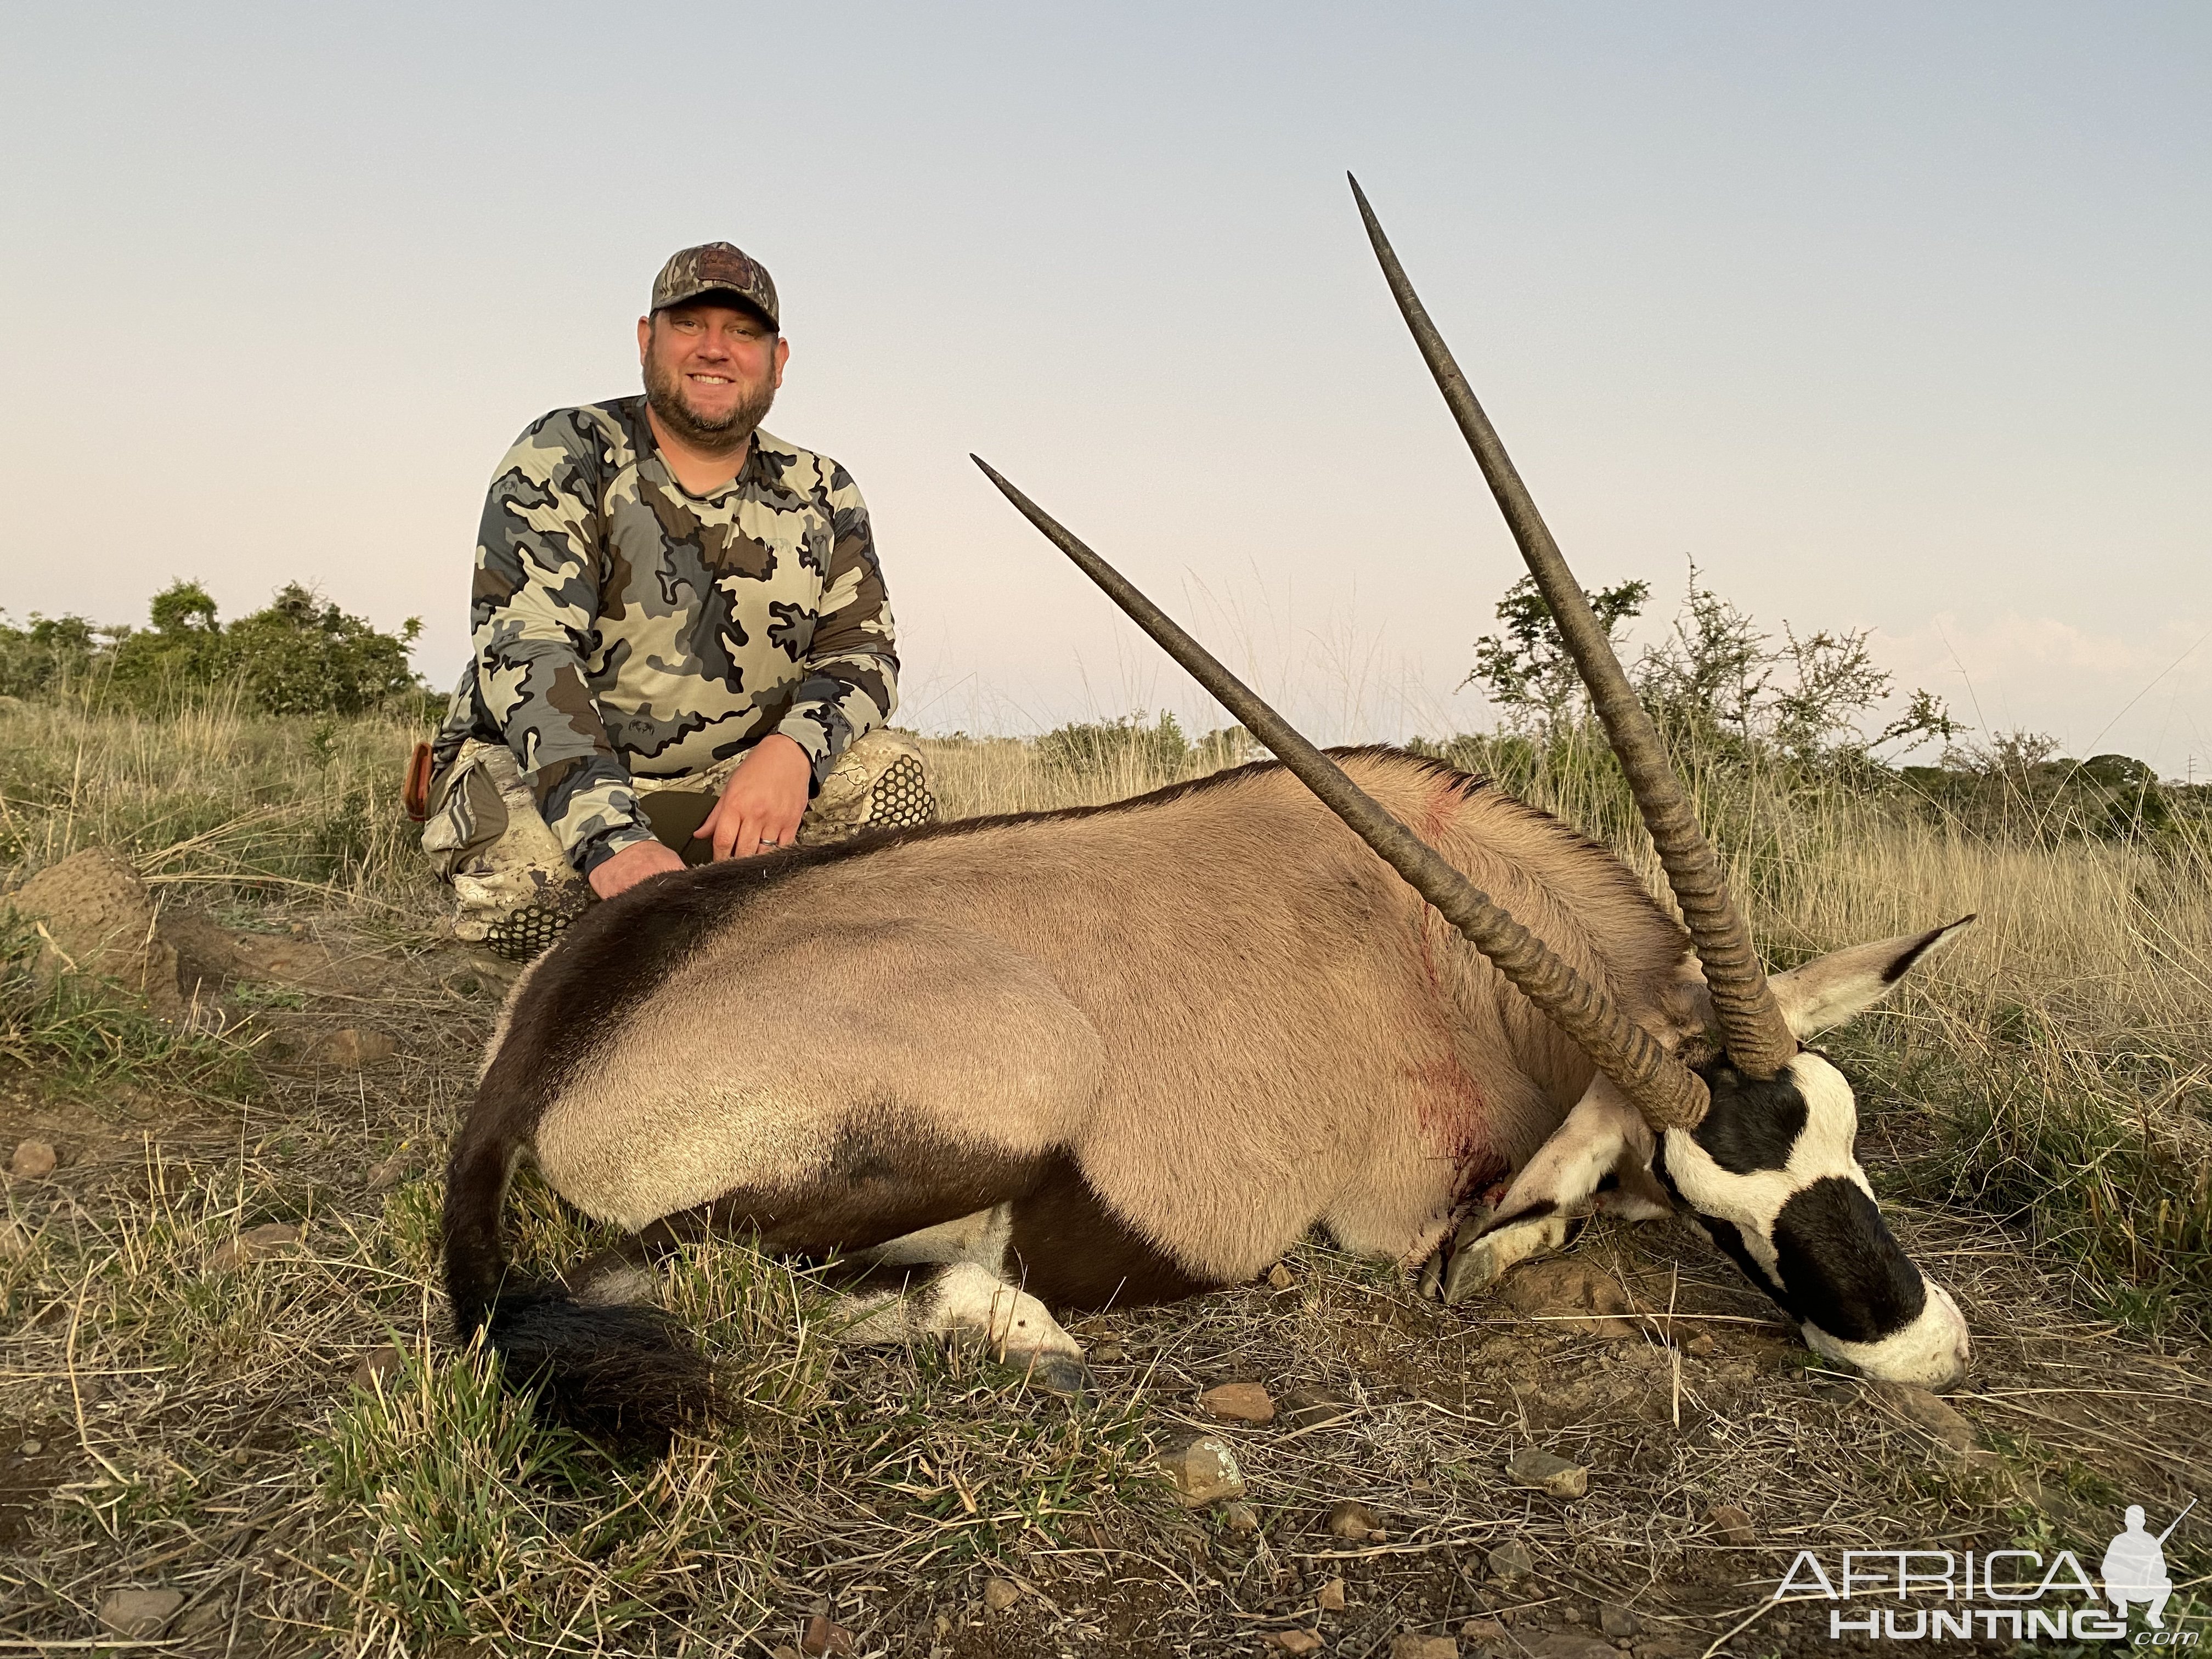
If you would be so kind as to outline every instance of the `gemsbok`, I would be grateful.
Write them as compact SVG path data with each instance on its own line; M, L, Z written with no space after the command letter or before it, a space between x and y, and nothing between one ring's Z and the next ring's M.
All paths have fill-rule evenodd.
M459 1334L483 1336L550 1412L606 1433L653 1442L717 1407L711 1365L665 1313L617 1288L634 1273L569 1286L511 1282L500 1226L509 1179L524 1158L575 1209L647 1241L708 1232L855 1265L843 1322L852 1340L971 1338L1060 1389L1082 1386L1082 1352L1052 1310L1160 1302L1249 1279L1316 1227L1348 1249L1395 1258L1452 1302L1566 1239L1569 1222L1600 1206L1636 1218L1685 1207L1818 1350L1877 1377L1943 1387L1964 1375L1969 1337L1955 1303L1911 1262L1883 1222L1854 1153L1856 1102L1842 1073L1799 1042L1869 1007L1960 924L1845 950L1770 978L1653 726L1502 447L1352 183L1387 281L1563 633L1649 829L1683 921L1679 924L1610 850L1477 777L1389 749L1317 750L1088 549L987 465L992 482L1278 757L1105 806L959 821L665 874L587 912L514 986L452 1153L444 1213L446 1279Z

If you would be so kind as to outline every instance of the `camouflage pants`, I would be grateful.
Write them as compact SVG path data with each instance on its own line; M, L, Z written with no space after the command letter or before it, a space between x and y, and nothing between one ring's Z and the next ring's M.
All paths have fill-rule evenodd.
M513 754L506 746L471 740L436 787L421 842L435 871L456 892L453 938L487 947L512 960L528 961L548 945L596 898L541 817ZM869 830L933 823L938 814L917 747L905 737L879 729L861 736L841 757L804 816L796 837L799 845L830 845ZM691 837L742 757L736 757L702 773L677 778L635 780L640 802L658 837L695 865L709 861L711 843Z

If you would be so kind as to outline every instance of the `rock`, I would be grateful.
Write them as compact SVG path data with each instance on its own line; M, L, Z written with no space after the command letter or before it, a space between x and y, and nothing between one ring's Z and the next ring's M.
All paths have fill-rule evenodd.
M1752 1518L1745 1510L1734 1504L1715 1505L1707 1511L1705 1520L1711 1530L1725 1542L1735 1547L1750 1547L1757 1543L1757 1535Z
M1344 1580L1340 1577L1332 1579L1320 1588L1316 1594L1316 1605L1322 1611L1342 1612L1346 1605L1346 1593Z
M42 1179L52 1173L58 1165L56 1149L49 1143L35 1139L27 1139L19 1143L15 1150L8 1169L9 1176L17 1179Z
M33 970L42 983L65 971L112 979L131 992L143 996L155 1014L173 1018L185 1009L178 982L176 951L161 935L152 897L135 867L117 852L96 846L74 854L27 881L9 901L21 915L38 922L45 945Z
M1565 1500L1580 1498L1588 1492L1589 1469L1534 1448L1524 1448L1514 1454L1506 1465L1506 1472L1518 1483L1539 1489L1553 1498Z
M230 1621L231 1610L227 1599L221 1596L212 1596L191 1607L178 1624L178 1634L181 1637L202 1635L216 1630L227 1628Z
M1276 1292L1285 1292L1296 1289L1298 1282L1284 1264L1279 1261L1269 1271L1267 1276L1267 1282Z
M1503 1580L1510 1581L1533 1576L1534 1561L1525 1545L1517 1539L1510 1539L1488 1552L1487 1564L1491 1577Z
M381 1194L401 1183L416 1172L419 1161L412 1149L404 1147L388 1158L370 1167L365 1179L366 1190L372 1194Z
M801 1653L811 1659L821 1659L824 1656L847 1656L858 1654L859 1647L854 1633L823 1615L816 1614L809 1619L800 1644Z
M982 1589L982 1600L987 1608L994 1613L1001 1613L1014 1606L1020 1598L1021 1591L1018 1586L1008 1579L994 1576L986 1578Z
M1380 1541L1387 1536L1378 1513L1368 1505L1356 1500L1343 1500L1332 1506L1326 1517L1327 1530L1334 1537L1356 1541Z
M1624 1290L1612 1277L1578 1260L1556 1260L1521 1267L1508 1278L1501 1291L1503 1300L1517 1312L1543 1319L1553 1330L1624 1339L1638 1335L1637 1323L1624 1316L1632 1306Z
M1954 1454L1967 1454L1975 1449L1976 1431L1972 1424L1960 1413L1926 1389L1904 1384L1876 1382L1870 1386L1876 1398L1933 1439L1942 1449Z
M396 1042L388 1035L374 1028L348 1028L330 1033L313 1046L307 1057L314 1063L331 1069L358 1070L389 1060L397 1052Z
M368 1351L361 1355L351 1372L351 1383L354 1388L374 1392L380 1383L388 1382L400 1373L404 1365L404 1356L397 1346L386 1345Z
M1350 1422L1357 1408L1341 1396L1324 1389L1293 1388L1285 1393L1281 1414L1292 1428L1303 1430L1327 1425L1343 1426Z
M1246 1488L1243 1478L1230 1447L1217 1437L1203 1436L1161 1452L1158 1461L1186 1508L1197 1508L1221 1499L1241 1497Z
M1287 1630L1267 1633L1266 1639L1282 1651L1293 1655L1310 1655L1321 1651L1324 1644L1323 1640L1317 1632L1301 1630Z
M1255 1534L1261 1530L1261 1521L1256 1510L1248 1503L1235 1501L1225 1505L1222 1512L1223 1522L1227 1530L1233 1534L1246 1535Z
M210 1256L208 1266L212 1271L228 1271L250 1263L278 1257L289 1253L301 1243L304 1235L301 1227L284 1224L267 1224L243 1231L217 1248Z
M1457 1641L1451 1636L1407 1632L1394 1637L1389 1650L1390 1659L1458 1659L1459 1650Z
M112 1592L100 1602L96 1617L100 1630L118 1637L141 1639L158 1638L186 1599L182 1592L170 1589L122 1589Z
M1599 1610L1599 1623L1601 1630L1609 1638L1632 1638L1638 1634L1641 1623L1632 1611L1625 1607L1612 1603L1602 1603Z
M1576 1630L1562 1630L1547 1634L1536 1639L1528 1650L1537 1659L1619 1659L1611 1641Z
M27 1438L19 1443L17 1449L26 1458L38 1455L45 1449L43 1442L36 1438Z
M1702 1332L1690 1337L1682 1344L1683 1351L1694 1357L1709 1358L1717 1352L1717 1345L1711 1334Z
M1468 1620L1460 1627L1459 1633L1462 1638L1480 1643L1504 1643L1507 1638L1507 1630L1503 1622L1494 1617L1479 1617Z
M1199 1396L1198 1404L1209 1414L1225 1420L1259 1425L1269 1424L1275 1416L1275 1403L1262 1385L1254 1382L1231 1382L1207 1389Z

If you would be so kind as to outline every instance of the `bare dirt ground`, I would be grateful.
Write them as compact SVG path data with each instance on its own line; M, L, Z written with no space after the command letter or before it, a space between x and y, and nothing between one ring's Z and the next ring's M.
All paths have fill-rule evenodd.
M1799 1550L1834 1570L1843 1549L2075 1551L2091 1571L2130 1502L2163 1522L2212 1487L2212 1388L2203 1349L2163 1345L2085 1314L2066 1269L1972 1214L1890 1208L1911 1249L1961 1300L1978 1346L1972 1382L1941 1405L1831 1369L1686 1225L1590 1226L1555 1267L1525 1267L1490 1299L1445 1310L1391 1271L1312 1244L1259 1284L1176 1305L1085 1319L1097 1387L1070 1403L970 1354L836 1349L823 1340L811 1279L731 1246L674 1268L663 1290L738 1373L744 1422L656 1466L627 1465L527 1420L449 1340L433 1271L439 1164L503 986L489 963L357 914L273 907L198 919L203 1001L251 1051L234 1076L204 1057L112 1068L95 1085L0 1060L0 1148L50 1144L57 1167L6 1179L8 1328L0 1369L0 1649L221 1654L764 1654L780 1650L933 1656L1484 1653L1669 1659L1832 1650L1827 1601L1771 1599ZM1155 1454L1201 1433L1228 1443L1247 1484L1243 1499L1183 1510L1155 1471ZM521 1259L552 1272L579 1261L594 1236L540 1195L524 1218ZM1534 1446L1588 1470L1583 1496L1551 1497L1508 1474L1509 1459ZM2208 1529L2185 1526L2167 1546L2182 1615L2200 1621ZM1200 1392L1231 1381L1264 1385L1273 1420L1226 1422L1199 1406ZM1869 1121L1869 1166L1909 1146L1913 1123L1896 1113ZM135 1589L161 1597L132 1626L112 1598Z

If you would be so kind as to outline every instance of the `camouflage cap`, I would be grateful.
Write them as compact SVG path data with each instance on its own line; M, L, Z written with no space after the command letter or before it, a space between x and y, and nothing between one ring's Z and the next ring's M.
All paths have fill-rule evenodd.
M670 257L653 283L650 309L655 312L715 292L728 292L762 312L771 324L781 326L775 287L764 267L730 243L718 241L684 249Z

